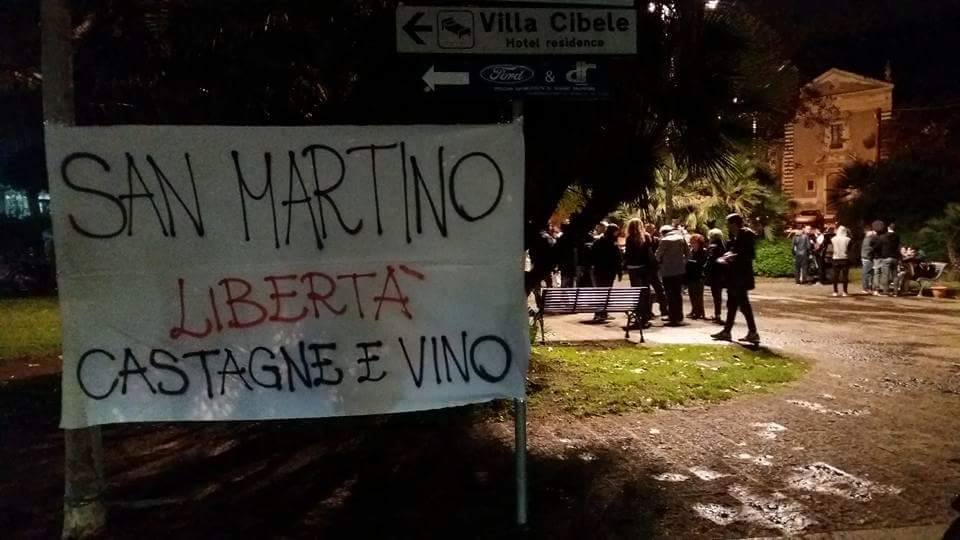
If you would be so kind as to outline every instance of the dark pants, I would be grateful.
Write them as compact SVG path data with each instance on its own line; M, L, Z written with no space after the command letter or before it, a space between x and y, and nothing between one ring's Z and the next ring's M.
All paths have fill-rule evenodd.
M722 296L723 286L719 283L711 283L710 287L714 308L714 317L717 321L722 319Z
M805 253L804 255L794 255L795 269L795 280L797 284L804 283L808 278L807 271L808 257Z
M815 257L818 268L818 282L822 285L826 283L826 272L825 257L821 254L816 254Z
M641 287L645 288L645 292L641 296L639 311L636 315L641 325L645 325L653 316L652 311L652 306L650 290L650 284L647 278L647 273L645 268L641 267L635 267L633 268L628 268L628 275L631 287Z
M747 324L749 332L753 333L757 331L751 304L749 300L748 291L744 289L732 288L728 288L727 317L724 329L728 332L732 330L738 310L743 314Z
M704 283L702 279L692 279L687 282L687 287L691 305L691 316L695 318L705 318L704 297Z
M608 276L600 274L602 275L595 275L596 287L612 287L615 279L615 276L612 275ZM595 312L595 318L605 318L609 315L605 310L601 312Z
M675 276L663 276L663 285L665 290L668 310L669 322L674 323L682 322L684 317L683 312L683 289L684 275L679 275Z
M647 270L646 277L656 297L656 300L659 306L661 316L666 315L667 313L667 300L665 294L664 284L661 280L656 267Z
M849 269L849 261L845 260L839 260L835 259L833 262L833 287L834 293L838 293L838 283L842 283L842 288L844 293L848 293Z

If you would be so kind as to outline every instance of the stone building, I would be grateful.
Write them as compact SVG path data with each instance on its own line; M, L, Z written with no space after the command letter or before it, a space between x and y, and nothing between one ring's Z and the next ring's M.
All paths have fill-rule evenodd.
M835 220L837 202L847 194L837 187L843 168L854 161L874 162L888 157L890 140L894 84L837 69L831 69L815 79L807 86L804 101L795 120L785 127L781 168L781 188L795 205L799 223L821 219L830 224Z

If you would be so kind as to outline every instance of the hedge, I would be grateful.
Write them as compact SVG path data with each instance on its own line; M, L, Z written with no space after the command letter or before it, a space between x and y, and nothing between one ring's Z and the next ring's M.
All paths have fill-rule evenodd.
M767 277L794 277L794 264L790 239L777 239L775 240L761 240L756 243L756 257L754 263L754 270L757 275Z

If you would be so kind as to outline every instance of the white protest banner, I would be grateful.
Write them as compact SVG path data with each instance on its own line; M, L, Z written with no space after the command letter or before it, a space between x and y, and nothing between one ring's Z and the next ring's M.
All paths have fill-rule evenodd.
M179 126L48 127L46 137L64 339L62 428L121 422L298 418L413 411L523 396L529 344L522 278L523 139L520 125L494 126L183 127Z

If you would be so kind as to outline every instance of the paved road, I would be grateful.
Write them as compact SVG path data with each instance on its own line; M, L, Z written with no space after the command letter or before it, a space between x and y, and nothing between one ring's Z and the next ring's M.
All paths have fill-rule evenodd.
M636 458L642 473L654 478L658 497L665 501L660 532L676 536L744 537L928 525L935 526L908 530L910 536L938 537L956 515L948 504L960 490L960 302L925 298L829 297L827 288L772 281L761 283L753 296L764 346L812 360L813 368L805 378L774 393L747 397L711 407L592 419L573 426L535 418L530 423L539 452L617 445ZM603 327L580 324L586 316L547 318L548 340L622 338L621 320ZM697 322L680 329L655 327L646 333L650 343L706 342L716 326ZM739 325L735 338L746 331Z

